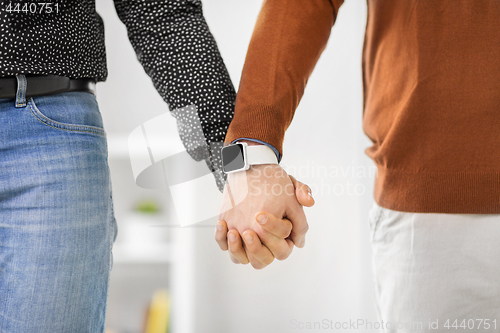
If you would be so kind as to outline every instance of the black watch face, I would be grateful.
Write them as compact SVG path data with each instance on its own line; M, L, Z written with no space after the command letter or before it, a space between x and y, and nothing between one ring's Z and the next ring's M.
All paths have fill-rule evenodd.
M237 144L232 145L222 148L222 156L223 170L225 173L243 169L245 165L244 160L243 149L243 145Z

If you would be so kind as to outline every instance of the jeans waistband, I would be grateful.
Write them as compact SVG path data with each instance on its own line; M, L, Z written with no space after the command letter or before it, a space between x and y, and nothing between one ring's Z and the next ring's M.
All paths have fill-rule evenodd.
M16 98L16 107L24 107L26 104L26 97L49 95L65 92L74 91L85 91L95 94L95 80L86 78L78 79L71 79L67 77L54 75L29 75L19 74L14 77L10 77L0 78L0 99L7 98Z

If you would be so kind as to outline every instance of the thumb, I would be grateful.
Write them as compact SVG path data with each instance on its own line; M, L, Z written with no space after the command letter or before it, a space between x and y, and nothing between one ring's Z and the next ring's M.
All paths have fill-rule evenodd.
M309 186L297 180L291 175L289 175L295 189L295 193L298 203L303 206L309 207L313 206L315 203L314 199L312 196L312 192Z

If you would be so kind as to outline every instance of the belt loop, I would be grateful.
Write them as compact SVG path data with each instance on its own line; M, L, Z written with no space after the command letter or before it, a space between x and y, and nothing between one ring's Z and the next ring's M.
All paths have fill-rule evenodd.
M17 84L16 102L15 107L17 108L26 107L26 94L27 82L26 78L24 74L16 74Z

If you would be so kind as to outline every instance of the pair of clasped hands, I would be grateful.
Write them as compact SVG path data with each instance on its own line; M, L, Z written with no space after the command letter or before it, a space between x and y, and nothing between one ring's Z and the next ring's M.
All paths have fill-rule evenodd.
M272 263L274 259L285 260L291 253L294 246L301 248L305 246L305 235L309 228L302 206L311 207L314 203L310 188L289 175L277 164L251 166L249 170L229 174L224 190L223 198L215 235L215 239L222 250L229 251L231 259L234 263L250 264L256 269L261 269ZM232 199L242 195L246 197L235 206ZM251 145L256 143L246 142Z

